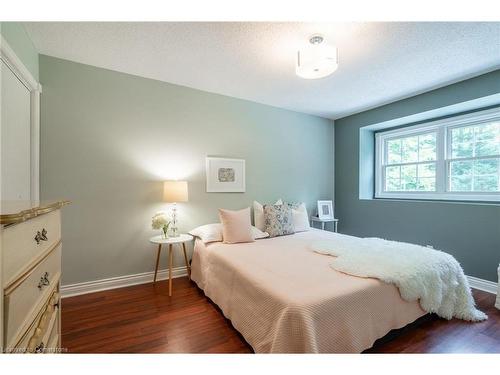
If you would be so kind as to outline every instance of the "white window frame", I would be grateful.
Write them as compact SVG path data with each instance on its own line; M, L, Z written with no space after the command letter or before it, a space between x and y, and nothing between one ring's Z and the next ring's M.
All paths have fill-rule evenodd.
M500 202L500 192L453 192L449 191L449 183L450 179L449 174L451 150L451 129L458 127L467 126L491 121L500 120L500 108L493 108L495 109L486 110L435 121L428 122L416 125L375 133L375 198L413 199L424 200L443 200L466 201ZM386 150L386 141L395 138L400 138L422 134L431 131L437 132L436 141L436 191L431 192L415 191L407 191L389 192L384 190L385 172L384 157Z

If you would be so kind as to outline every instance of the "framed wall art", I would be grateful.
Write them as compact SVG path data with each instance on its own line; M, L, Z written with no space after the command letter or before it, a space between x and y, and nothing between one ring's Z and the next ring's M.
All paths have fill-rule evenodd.
M234 159L215 157L206 157L206 192L245 192L245 159Z

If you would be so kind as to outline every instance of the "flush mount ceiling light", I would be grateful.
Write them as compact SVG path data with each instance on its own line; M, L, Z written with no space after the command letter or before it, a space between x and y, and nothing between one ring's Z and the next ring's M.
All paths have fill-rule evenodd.
M327 45L324 41L323 36L317 34L310 37L308 45L297 52L296 67L296 74L300 77L306 79L316 79L325 77L333 73L338 68L338 63L337 48Z

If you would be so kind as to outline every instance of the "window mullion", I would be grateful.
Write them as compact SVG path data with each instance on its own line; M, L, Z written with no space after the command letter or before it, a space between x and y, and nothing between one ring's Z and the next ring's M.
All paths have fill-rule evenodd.
M437 129L436 150L436 193L445 193L447 189L448 170L447 165L447 141L446 143L448 133L446 127L441 127Z

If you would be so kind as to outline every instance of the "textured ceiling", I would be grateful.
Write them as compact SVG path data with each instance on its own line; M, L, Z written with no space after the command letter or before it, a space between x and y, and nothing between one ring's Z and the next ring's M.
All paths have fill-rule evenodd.
M65 59L221 94L330 118L338 118L429 90L492 70L500 68L500 23L254 23L209 23L205 22L163 23L64 23L50 22L46 23L25 23L26 29L40 53ZM317 80L305 80L295 76L294 65L296 51L314 32L323 34L327 42L336 45L339 51L339 69L331 76Z

